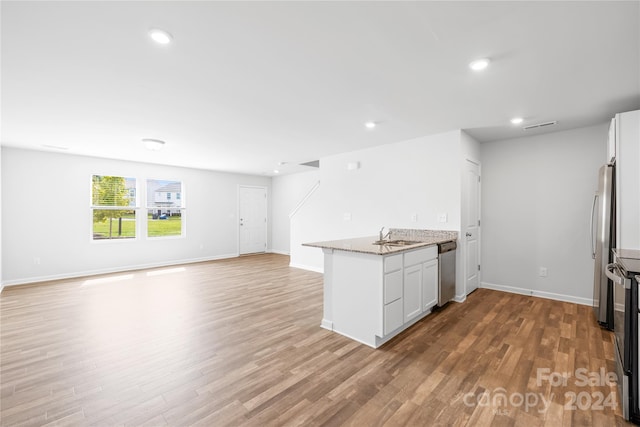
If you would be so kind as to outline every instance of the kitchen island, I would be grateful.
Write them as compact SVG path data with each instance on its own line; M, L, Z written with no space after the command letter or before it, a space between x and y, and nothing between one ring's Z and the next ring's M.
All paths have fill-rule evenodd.
M370 346L376 348L429 314L438 301L438 244L457 240L457 232L451 231L391 229L389 238L382 244L376 244L380 239L374 236L303 244L307 246L322 248L324 255L324 306L321 326Z

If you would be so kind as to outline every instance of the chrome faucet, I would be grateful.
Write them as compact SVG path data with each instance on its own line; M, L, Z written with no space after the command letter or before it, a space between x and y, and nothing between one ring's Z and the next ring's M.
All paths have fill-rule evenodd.
M391 231L388 231L385 236L384 231L384 227L385 229L384 225L379 232L379 241L383 241L388 237L390 237Z

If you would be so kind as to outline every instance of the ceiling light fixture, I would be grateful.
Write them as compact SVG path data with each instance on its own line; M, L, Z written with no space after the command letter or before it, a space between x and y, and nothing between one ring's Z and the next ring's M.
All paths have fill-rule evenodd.
M519 117L515 117L511 119L510 122L515 125L519 124L523 122L523 118Z
M364 124L366 128L371 129L375 128L376 127L376 123L373 121L369 121Z
M173 38L171 34L166 31L159 29L152 29L150 30L149 31L149 36L156 42L164 45L169 44L172 40Z
M486 58L482 58L474 61L469 64L469 66L472 70L477 71L481 71L487 68L490 62L490 60Z
M279 170L275 169L273 171L274 174L279 174Z
M153 151L157 151L161 150L164 146L166 142L159 140L155 139L151 139L145 138L146 139L142 139L142 141L147 149Z

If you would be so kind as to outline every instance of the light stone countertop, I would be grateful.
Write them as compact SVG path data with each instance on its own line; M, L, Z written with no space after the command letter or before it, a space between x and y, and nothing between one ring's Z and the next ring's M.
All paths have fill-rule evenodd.
M426 247L450 241L455 241L457 236L457 232L448 232L455 234L444 235L441 233L431 236L420 236L419 240L416 244L399 246L383 245L375 245L374 242L378 241L378 236L374 236L328 241L308 243L304 243L303 246L314 247L337 250L377 255L386 255L398 253L422 247ZM415 239L402 238L392 233L392 240L413 240Z
M616 263L621 264L626 271L629 275L633 274L635 275L640 274L640 250L617 249L613 249L613 252L616 256Z

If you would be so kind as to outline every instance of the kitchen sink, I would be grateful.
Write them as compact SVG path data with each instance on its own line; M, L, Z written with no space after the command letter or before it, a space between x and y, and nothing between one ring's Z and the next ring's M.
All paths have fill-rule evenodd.
M379 240L372 243L375 245L399 246L405 246L417 244L422 242L417 241L405 240Z

